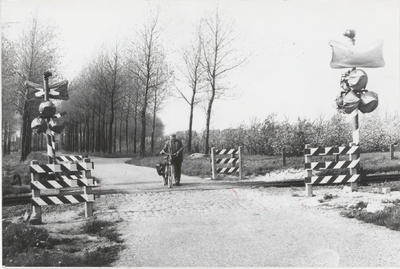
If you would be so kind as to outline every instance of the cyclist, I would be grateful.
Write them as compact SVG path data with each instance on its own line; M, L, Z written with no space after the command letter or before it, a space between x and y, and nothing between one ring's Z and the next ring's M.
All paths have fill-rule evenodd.
M183 160L183 146L181 140L176 138L176 134L172 134L169 140L165 142L164 148L161 150L160 154L164 154L167 153L172 155L171 158L172 158L171 162L174 169L173 168L174 171L175 185L180 185L181 171L181 167Z

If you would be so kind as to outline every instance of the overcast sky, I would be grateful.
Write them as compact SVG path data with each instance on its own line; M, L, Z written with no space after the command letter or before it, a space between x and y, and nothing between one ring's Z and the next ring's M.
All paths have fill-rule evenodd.
M180 60L180 52L192 37L193 25L203 16L216 8L217 2L223 18L234 22L235 31L240 34L238 46L244 55L252 54L247 63L228 75L232 98L215 101L211 128L218 129L237 126L241 123L249 124L250 120L256 118L262 121L269 113L277 113L278 119L304 117L312 120L321 116L328 119L335 113L334 100L341 90L339 86L340 75L348 69L330 69L331 52L329 40L344 40L343 33L346 29L356 29L356 41L359 45L383 38L385 66L377 69L364 68L369 78L367 89L378 93L380 102L377 113L400 111L399 54L399 39L400 31L399 0L314 0L202 1L191 1L87 0L53 0L49 1L41 0L1 0L2 25L8 25L6 30L16 34L23 26L24 19L30 14L38 12L40 18L50 18L58 25L64 50L63 68L66 79L72 80L88 58L104 44L115 44L115 40L122 40L133 33L135 28L139 26L152 10L159 8L161 23L164 29L164 45L171 61L177 68ZM188 129L188 118L189 106L182 100L175 100L164 108L161 117L166 125L166 133ZM194 126L200 132L205 126L205 112L199 107L195 112Z

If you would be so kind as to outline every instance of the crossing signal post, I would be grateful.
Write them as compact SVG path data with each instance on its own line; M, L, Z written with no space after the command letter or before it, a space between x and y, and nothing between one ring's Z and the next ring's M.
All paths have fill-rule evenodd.
M65 126L57 124L55 120L65 115L67 112L56 113L56 108L50 99L63 100L69 100L68 91L68 80L49 85L49 78L53 75L48 71L43 74L43 85L28 81L25 82L26 90L26 98L29 100L43 100L39 107L39 111L40 115L32 121L31 126L33 131L39 134L44 133L47 139L47 146L48 164L41 165L35 160L30 164L32 198L32 207L31 224L42 223L41 206L61 204L85 203L85 216L89 217L93 215L93 208L94 196L92 192L92 187L98 186L91 176L91 171L95 165L87 158L80 156L62 156L56 157L55 136L63 131ZM83 187L84 194L49 196L41 196L40 190L58 190L64 188L72 188L75 187Z

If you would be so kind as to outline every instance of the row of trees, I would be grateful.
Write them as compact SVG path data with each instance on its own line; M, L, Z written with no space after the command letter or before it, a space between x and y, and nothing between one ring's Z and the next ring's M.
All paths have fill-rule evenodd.
M313 121L299 117L293 124L286 120L278 122L276 114L270 114L264 120L252 119L248 125L243 123L238 126L222 130L210 130L209 139L209 147L224 148L236 148L240 145L246 154L271 155L280 155L284 148L287 156L303 156L305 144L310 144L314 147L319 146L326 147L348 145L352 140L352 129L345 116L339 113L328 119L320 118ZM363 152L388 151L391 144L400 144L400 117L398 113L382 116L377 113L360 116L360 144ZM76 133L61 136L61 144L71 146L66 150L77 151L96 151L87 147L82 126L77 125L71 127ZM189 131L177 133L184 143L186 152L204 152L206 136L206 131L200 132L192 131L192 149L188 149ZM34 135L34 149L39 150L44 150L46 146L44 135ZM166 138L159 134L159 138L155 140L155 148L160 149ZM118 145L113 146L121 153L124 146L123 139L118 136ZM90 141L88 145L94 145Z
M203 20L195 27L191 44L181 54L185 69L172 73L173 68L168 59L162 40L163 31L156 15L133 34L134 38L123 44L116 42L112 48L106 47L92 55L91 61L83 68L69 85L70 101L59 101L57 111L66 111L67 115L61 118L66 127L61 136L59 145L66 150L85 152L124 152L145 154L159 149L164 139L164 126L158 116L169 97L174 95L172 91L177 89L181 97L185 99L190 107L188 132L181 133L186 146L186 152L202 152L207 154L212 146L223 148L242 146L247 154L279 155L284 147L289 155L301 155L305 144L328 146L348 144L351 140L351 130L343 115L339 113L328 120L321 118L314 121L299 118L294 124L287 120L280 122L276 120L276 115L272 114L262 120L253 119L248 125L244 124L224 130L210 130L210 125L214 101L226 95L228 88L224 79L229 72L242 64L247 57L238 57L232 25L221 20L217 10L214 15ZM57 70L59 58L58 52L56 28L47 23L40 22L37 18L32 18L29 25L17 40L10 40L3 24L2 49L2 104L3 153L10 152L11 136L19 129L21 133L21 160L24 160L31 150L43 148L43 135L33 135L30 126L32 119L38 116L38 107L41 101L26 101L24 84L26 80L41 83L45 71L51 70L54 75L50 83L57 82L63 78ZM362 148L367 151L386 150L389 144L400 141L399 114L382 118L375 112L361 117L361 140ZM195 107L202 103L206 109L206 125L203 133L192 131ZM176 86L175 81L183 82L185 86Z
M210 124L214 101L222 96L227 89L223 84L223 79L229 71L239 66L244 61L237 58L232 27L221 20L217 9L214 15L201 20L195 28L191 44L181 54L185 67L179 74L174 72L166 54L162 39L163 30L159 22L158 15L152 17L132 34L131 40L123 44L117 42L112 48L104 46L102 50L92 55L91 60L78 74L69 85L70 101L57 104L58 111L66 111L67 115L60 119L66 126L61 139L62 147L69 150L113 152L117 151L138 152L143 156L147 153L154 151L156 140L163 136L164 127L158 116L169 96L173 96L172 89L178 89L182 98L186 100L190 106L189 125L189 150L191 147L191 132L194 119L194 108L202 102L207 105L204 148L205 152L209 151ZM3 141L8 141L9 136L16 128L21 127L21 161L25 160L32 148L43 139L38 136L33 137L30 125L33 118L37 116L39 103L26 100L24 84L26 80L41 83L44 71L50 71L54 74L49 83L57 82L63 76L57 70L59 58L57 51L56 28L50 24L41 22L35 16L17 41L10 41L5 34L2 39L3 69L10 72L3 72L3 105ZM175 85L174 81L180 81L187 85L179 88ZM12 114L4 111L16 111L20 118ZM19 98L14 98L16 91Z
M10 151L11 138L17 130L20 130L21 138L21 160L25 160L27 155L32 151L32 131L30 127L32 119L38 116L38 107L41 101L28 101L25 97L25 89L24 84L25 80L42 82L44 72L48 70L54 70L58 63L58 48L56 42L56 28L50 25L40 22L36 17L32 17L29 21L29 27L25 28L22 33L16 40L12 40L8 35L11 34L10 24L2 24L2 117L3 153Z

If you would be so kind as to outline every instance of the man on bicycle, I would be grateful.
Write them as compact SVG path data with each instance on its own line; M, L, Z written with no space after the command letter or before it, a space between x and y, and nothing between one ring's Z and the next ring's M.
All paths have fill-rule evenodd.
M176 138L176 134L172 134L169 140L165 142L164 148L161 150L160 154L165 154L165 153L173 155L170 157L172 158L171 162L174 168L174 171L175 185L180 185L181 171L181 167L183 160L183 146L181 140Z

